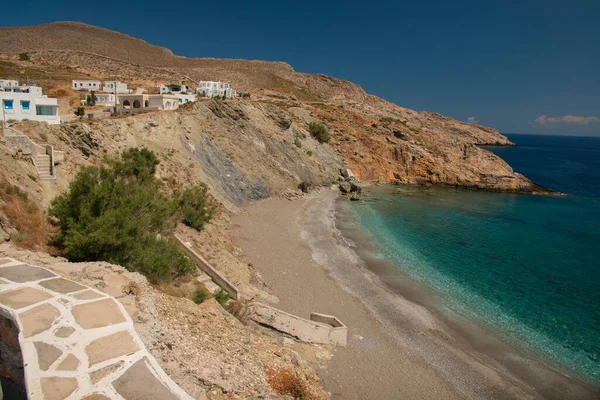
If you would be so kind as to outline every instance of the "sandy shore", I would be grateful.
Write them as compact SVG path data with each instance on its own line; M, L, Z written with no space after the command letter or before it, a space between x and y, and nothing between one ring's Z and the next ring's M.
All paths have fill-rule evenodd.
M232 237L280 300L276 307L306 318L312 311L335 315L348 326L348 347L334 349L334 357L323 367L318 367L319 375L333 398L354 399L491 399L526 398L587 399L598 398L597 391L522 355L500 341L452 316L443 316L431 311L435 302L434 296L401 276L386 263L373 260L364 261L341 239L333 217L337 192L324 190L299 200L268 199L246 206L246 212L234 218Z

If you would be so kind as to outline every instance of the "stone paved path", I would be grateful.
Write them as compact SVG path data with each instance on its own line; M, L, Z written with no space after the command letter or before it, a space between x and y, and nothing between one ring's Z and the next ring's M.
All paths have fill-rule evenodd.
M114 399L144 399L169 400L192 399L167 376L147 350L135 331L131 319L123 307L116 299L103 293L61 277L46 269L25 264L10 258L0 258L0 315L13 321L19 330L18 339L23 357L26 389L30 400L82 399L91 400Z

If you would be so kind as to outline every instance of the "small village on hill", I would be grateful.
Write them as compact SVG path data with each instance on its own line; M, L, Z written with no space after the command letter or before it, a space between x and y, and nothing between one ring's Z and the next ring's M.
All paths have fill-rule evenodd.
M35 81L27 81L20 85L18 80L7 77L0 77L0 100L2 107L3 124L27 120L47 122L49 124L58 124L76 117L96 118L163 110L174 110L199 98L217 98L221 99L244 98L250 98L250 93L238 92L233 89L230 83L210 81L198 81L194 87L182 84L167 84L157 87L137 87L134 94L127 84L116 80L105 81L95 80L72 80L71 88L81 94L81 104L70 115L67 110L61 110L57 99L43 94L43 88L36 85Z

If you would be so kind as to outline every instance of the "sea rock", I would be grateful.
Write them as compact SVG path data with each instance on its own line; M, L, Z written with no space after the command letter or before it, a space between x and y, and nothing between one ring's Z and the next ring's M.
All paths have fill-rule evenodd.
M350 180L350 187L351 187L350 191L353 192L359 193L362 192L362 188L358 185L358 181L354 180Z
M349 182L342 182L339 184L339 188L342 193L347 194L345 193L350 193L351 191L352 186L351 185Z

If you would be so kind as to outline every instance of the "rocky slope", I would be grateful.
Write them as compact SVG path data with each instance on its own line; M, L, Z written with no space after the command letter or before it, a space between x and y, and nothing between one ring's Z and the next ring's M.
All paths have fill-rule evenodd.
M53 92L60 98L68 97L68 77L120 78L134 86L147 86L175 81L192 83L202 79L230 81L237 90L251 91L254 99L270 101L271 105L251 101L228 103L207 113L208 105L194 106L183 119L176 120L160 115L146 118L166 120L162 127L143 126L144 116L127 123L127 130L137 130L158 137L171 130L193 131L201 129L215 136L206 147L210 153L213 140L226 140L225 132L236 133L243 139L250 126L254 132L269 131L273 121L281 126L282 138L293 140L306 134L305 124L310 121L324 122L332 134L332 146L360 179L410 183L438 183L494 190L546 192L511 169L504 161L478 146L486 144L505 145L510 141L493 129L454 120L435 113L412 111L367 94L358 85L323 75L305 74L294 71L288 64L276 62L187 58L174 55L168 50L122 34L80 23L65 22L28 27L0 28L0 53L7 71L24 70L44 77L42 84L64 88ZM260 179L252 181L243 180L245 187L227 188L217 181L216 171L203 170L201 177L214 184L223 195L226 190L234 203L240 204L240 191L253 192L249 199L268 195L268 190L260 185ZM96 126L91 130L110 136L121 124L112 120ZM239 165L257 162L242 151L234 153ZM29 51L32 61L17 61L16 52ZM280 162L283 168L298 168L292 157ZM195 152L190 146L191 158L208 157L205 152ZM211 118L220 124L212 127L197 118ZM52 69L55 80L42 73L48 69ZM289 173L304 180L297 169ZM275 191L285 186L280 179ZM297 124L288 129L286 125L291 121ZM204 145L192 140L191 146ZM199 161L209 168L207 159ZM302 149L312 151L323 146ZM268 122L263 127L259 118ZM144 136L140 136L135 143L139 144ZM246 117L253 123L245 124ZM75 35L82 40L73 41ZM326 169L333 165L322 165Z

